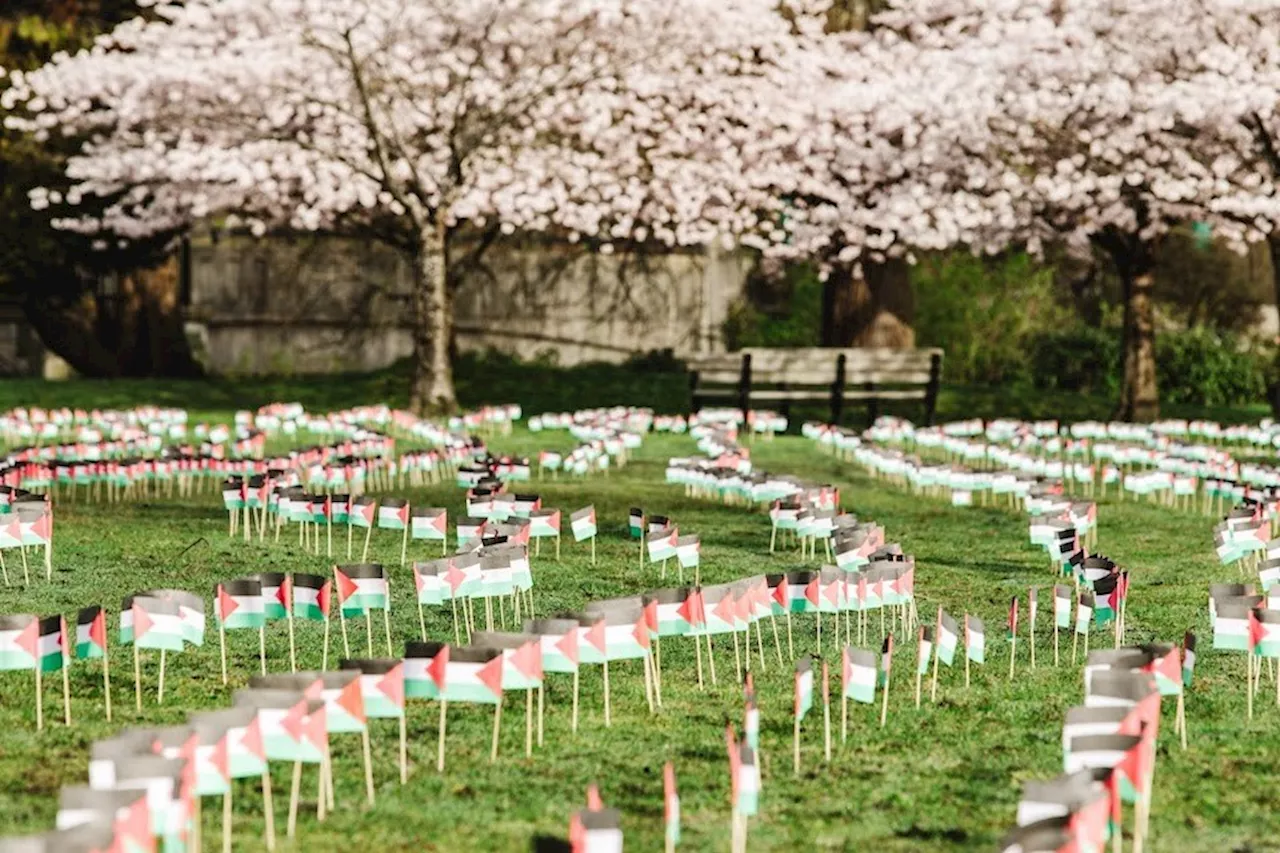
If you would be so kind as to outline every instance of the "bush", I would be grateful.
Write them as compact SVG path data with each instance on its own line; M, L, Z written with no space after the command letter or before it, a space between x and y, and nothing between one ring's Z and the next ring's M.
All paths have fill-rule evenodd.
M1201 327L1184 332L1160 334L1157 338L1157 378L1162 402L1203 406L1224 406L1264 401L1267 394L1267 381L1271 368L1272 356L1260 348L1249 346L1240 338Z
M723 329L726 346L730 351L748 347L808 347L821 345L823 298L823 284L811 264L793 264L785 267L780 275L772 275L762 267L757 269L748 280L745 296L731 305Z
M1078 392L1110 396L1118 394L1122 374L1121 333L1118 328L1096 327L1076 324L1068 327L1040 331L1028 340L1028 359L1033 385L1039 389Z

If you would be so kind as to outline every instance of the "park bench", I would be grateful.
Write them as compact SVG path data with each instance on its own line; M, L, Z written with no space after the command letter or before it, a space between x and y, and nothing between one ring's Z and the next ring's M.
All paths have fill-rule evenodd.
M824 400L829 401L831 424L839 423L846 402L865 402L871 423L878 417L880 401L923 401L923 424L932 424L941 374L942 349L916 349L799 348L787 349L750 348L735 352L695 356L689 359L692 411L698 411L706 402L735 405L745 413L760 405L777 405L788 417L791 403Z

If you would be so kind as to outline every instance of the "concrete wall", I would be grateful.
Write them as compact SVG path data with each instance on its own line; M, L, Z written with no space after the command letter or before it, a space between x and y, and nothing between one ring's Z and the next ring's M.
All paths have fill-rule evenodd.
M529 358L552 350L562 365L594 360L619 361L634 353L670 348L681 354L723 349L721 329L731 303L742 293L749 261L741 255L715 252L645 257L592 254L570 246L505 243L489 248L480 264L468 268L455 298L457 339L461 350L495 348ZM254 238L225 235L216 240L206 235L193 240L188 331L200 342L209 368L220 373L302 373L377 369L409 354L411 347L405 322L412 271L404 258L379 244L336 238Z

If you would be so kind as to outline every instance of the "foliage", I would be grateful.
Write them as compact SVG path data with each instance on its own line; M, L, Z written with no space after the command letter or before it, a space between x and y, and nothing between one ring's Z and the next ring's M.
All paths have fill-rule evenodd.
M1275 352L1265 348L1251 347L1236 336L1199 327L1184 332L1160 335L1157 340L1157 366L1161 386L1168 401L1201 406L1217 406L1257 402L1266 399L1268 377Z
M723 330L727 349L734 350L749 347L802 347L820 345L823 304L823 285L813 264L786 264L778 275L771 275L759 268L749 277L745 294L731 305Z

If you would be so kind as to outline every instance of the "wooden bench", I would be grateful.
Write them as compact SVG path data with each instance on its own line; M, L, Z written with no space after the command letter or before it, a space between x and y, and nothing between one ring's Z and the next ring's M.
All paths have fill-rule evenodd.
M785 349L749 348L736 352L697 356L689 359L692 411L697 411L708 401L733 403L745 413L760 404L778 404L786 416L793 401L829 400L831 423L839 423L846 402L865 402L872 422L878 417L880 401L922 400L925 426L931 424L935 412L943 354L941 349L907 349L807 348Z

